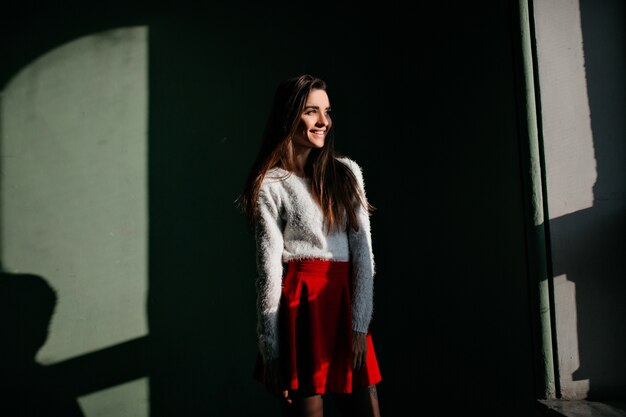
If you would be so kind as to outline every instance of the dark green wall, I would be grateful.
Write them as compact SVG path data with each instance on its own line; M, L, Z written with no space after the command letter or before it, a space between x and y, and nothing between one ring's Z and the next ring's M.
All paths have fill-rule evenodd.
M379 388L382 411L385 416L405 415L406 408L440 405L443 411L474 410L483 415L529 416L534 412L533 355L525 247L513 41L517 27L507 2L471 6L419 6L411 10L387 5L353 8L328 4L219 5L173 10L120 7L49 19L43 14L22 15L29 24L5 25L3 81L38 54L74 37L122 25L146 24L149 31L149 335L136 349L124 348L125 361L144 364L150 379L151 417L212 415L219 416L270 415L276 404L250 376L255 357L254 266L253 241L234 202L253 159L275 84L284 77L303 72L318 74L330 83L338 148L355 158L363 166L369 198L378 209L371 220L378 269L375 300L374 339L384 379ZM23 42L28 52L14 48Z

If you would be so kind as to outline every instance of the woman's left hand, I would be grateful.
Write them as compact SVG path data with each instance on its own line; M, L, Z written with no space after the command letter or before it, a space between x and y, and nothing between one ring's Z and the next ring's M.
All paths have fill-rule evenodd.
M367 334L355 331L353 331L352 342L352 350L353 366L353 370L358 370L365 366L367 351Z

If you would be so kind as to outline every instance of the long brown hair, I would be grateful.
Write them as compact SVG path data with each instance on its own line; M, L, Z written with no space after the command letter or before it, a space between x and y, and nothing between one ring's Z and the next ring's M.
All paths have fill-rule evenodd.
M259 191L266 173L276 166L290 172L294 171L292 138L297 129L310 91L318 89L327 91L326 81L308 74L285 79L278 86L275 93L272 106L262 138L262 142L245 184L243 192L238 199L250 226L253 230L257 214ZM309 154L305 168L305 173L311 180L312 195L322 209L328 231L339 230L346 221L348 226L356 231L358 227L356 211L360 203L370 214L374 209L361 191L355 175L347 165L338 160L342 155L335 151L333 130L331 125L322 148L313 148Z

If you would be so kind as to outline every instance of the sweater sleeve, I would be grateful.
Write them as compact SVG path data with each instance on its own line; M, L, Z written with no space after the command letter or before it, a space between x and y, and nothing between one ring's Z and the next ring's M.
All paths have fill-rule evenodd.
M281 294L283 267L282 262L283 245L282 224L278 202L278 196L272 196L270 190L262 187L260 193L258 203L258 213L255 229L257 273L256 285L257 295L257 331L259 350L265 362L279 357L278 329L278 311Z
M373 312L373 284L375 272L375 264L373 255L369 212L359 203L357 211L357 217L359 228L356 232L350 228L349 235L350 254L353 267L353 296L352 303L353 325L353 330L364 333L368 331ZM350 161L349 165L352 169L362 193L365 197L365 191L363 175L361 168L354 161Z

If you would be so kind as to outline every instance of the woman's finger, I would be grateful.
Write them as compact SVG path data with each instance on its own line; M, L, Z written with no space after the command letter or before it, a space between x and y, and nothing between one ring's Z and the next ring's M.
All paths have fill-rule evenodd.
M292 400L289 394L288 390L284 390L283 392L282 390L282 396L288 404L291 404L292 402Z

